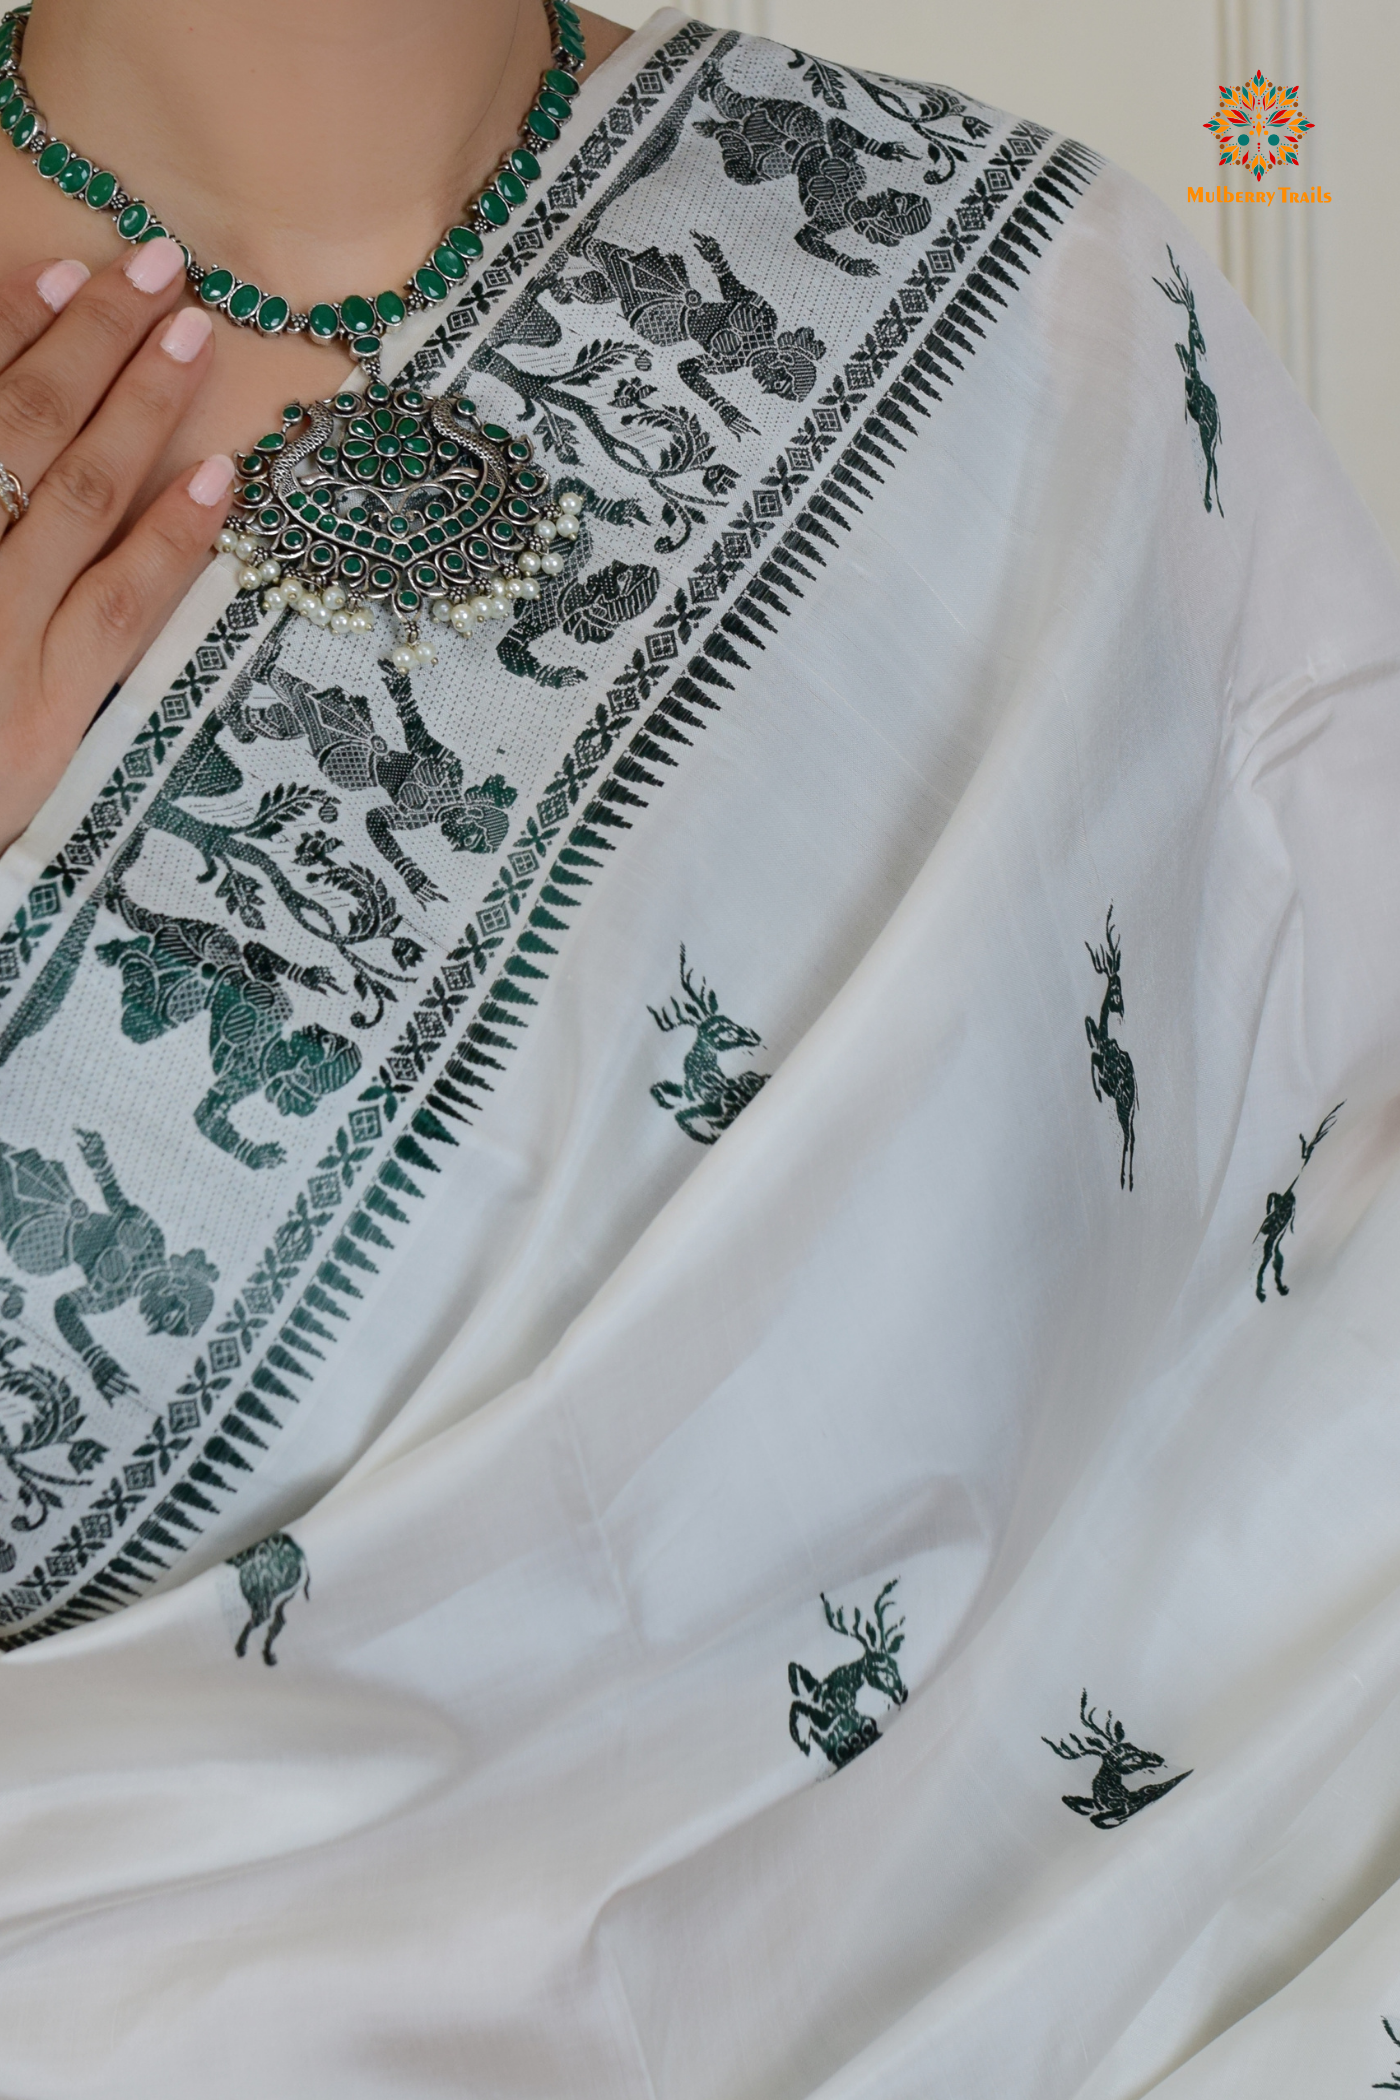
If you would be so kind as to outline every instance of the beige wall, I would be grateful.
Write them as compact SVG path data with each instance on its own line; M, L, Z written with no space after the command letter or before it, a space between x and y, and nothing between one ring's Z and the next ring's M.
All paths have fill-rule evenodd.
M958 0L699 0L689 10L717 24L754 30L840 60L949 84L1082 137L1138 176L1181 216L1237 284L1315 410L1364 498L1400 554L1400 242L1387 95L1400 75L1400 0ZM1215 107L1219 82L1241 80L1257 66L1274 79L1301 84L1303 109L1314 121L1295 186L1322 184L1334 202L1314 206L1190 205L1187 185L1215 186L1217 153L1203 126ZM635 26L651 11L645 0L598 0L604 11Z

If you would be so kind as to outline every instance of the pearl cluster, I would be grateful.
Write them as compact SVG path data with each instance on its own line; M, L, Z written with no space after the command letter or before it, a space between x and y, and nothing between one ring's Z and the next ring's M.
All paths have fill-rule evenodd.
M565 557L550 542L573 542L580 534L584 498L575 491L563 491L556 500L556 516L540 519L533 531L544 552L524 551L515 559L516 574L494 573L467 599L440 598L433 603L432 620L466 639L488 622L510 618L516 602L538 600L541 590L540 578L553 579L563 572ZM338 635L372 633L374 616L369 605L355 602L340 585L332 583L319 590L295 576L286 576L277 560L258 561L259 545L249 536L227 527L218 535L218 550L239 560L238 584L246 592L261 590L264 611L274 613L290 608L309 621ZM394 668L407 671L437 663L437 652L432 641L406 637L392 653Z

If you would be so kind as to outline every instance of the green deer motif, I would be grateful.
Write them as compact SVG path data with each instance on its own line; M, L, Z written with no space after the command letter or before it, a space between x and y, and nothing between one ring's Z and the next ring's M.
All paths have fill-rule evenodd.
M844 1606L835 1610L823 1592L821 1599L828 1625L836 1632L861 1644L862 1654L819 1680L796 1660L789 1664L788 1679L793 1698L789 1716L790 1736L806 1757L815 1741L834 1769L840 1769L874 1744L880 1734L874 1718L858 1710L856 1698L863 1686L868 1686L898 1707L909 1697L895 1658L903 1643L903 1617L888 1625L886 1614L898 1576L885 1584L876 1598L874 1610L864 1622L857 1606L850 1628L846 1624Z
M1216 452L1221 434L1217 397L1200 373L1198 359L1206 355L1206 343L1196 315L1194 293L1168 245L1167 251L1173 274L1173 284L1153 279L1171 302L1183 308L1187 316L1188 334L1186 343L1175 344L1185 381L1185 417L1196 425L1205 463L1204 506L1208 513L1212 508L1212 486L1215 493L1215 508L1223 519L1223 507L1220 503Z
M1386 2080L1373 2082L1372 2090L1391 2090L1400 2092L1400 2064L1398 2064L1394 2073ZM1400 2036L1387 2018L1383 2016L1382 2024L1391 2042L1400 2052Z
M697 1143L713 1144L762 1088L769 1075L748 1071L733 1075L724 1072L719 1059L725 1053L761 1047L761 1036L719 1012L718 996L701 980L697 988L682 944L680 951L680 979L684 1000L674 998L660 1011L647 1007L661 1032L690 1028L696 1036L683 1061L684 1083L659 1079L650 1089L653 1100L663 1109L673 1110L678 1126Z
M1057 1756L1070 1761L1094 1756L1100 1760L1089 1796L1063 1796L1063 1804L1101 1829L1115 1829L1191 1776L1189 1769L1167 1780L1129 1789L1124 1782L1128 1775L1164 1768L1166 1760L1157 1753L1143 1750L1126 1739L1125 1725L1108 1711L1101 1725L1087 1702L1087 1689L1081 1693L1080 1716L1087 1740L1074 1733L1058 1742L1042 1738Z
M300 1586L305 1597L310 1598L310 1572L303 1549L286 1532L276 1532L234 1555L227 1564L238 1572L240 1590L250 1615L234 1647L239 1660L245 1657L250 1636L265 1624L269 1628L262 1643L263 1660L267 1666L276 1666L277 1658L272 1651L285 1623L286 1608Z

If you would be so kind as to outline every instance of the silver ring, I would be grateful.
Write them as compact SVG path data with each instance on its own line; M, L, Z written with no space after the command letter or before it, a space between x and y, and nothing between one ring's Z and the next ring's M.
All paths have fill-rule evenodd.
M0 506L6 513L11 523L19 523L29 506L29 497L18 478L0 460Z

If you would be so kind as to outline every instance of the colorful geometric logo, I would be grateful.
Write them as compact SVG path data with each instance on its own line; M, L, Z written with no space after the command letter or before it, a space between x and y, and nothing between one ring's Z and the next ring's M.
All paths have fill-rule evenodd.
M1279 87L1257 70L1253 80L1233 88L1220 86L1221 108L1203 127L1212 132L1220 145L1220 165L1235 165L1250 169L1257 181L1266 169L1289 163L1296 166L1303 133L1315 128L1303 115L1298 105L1299 87Z

